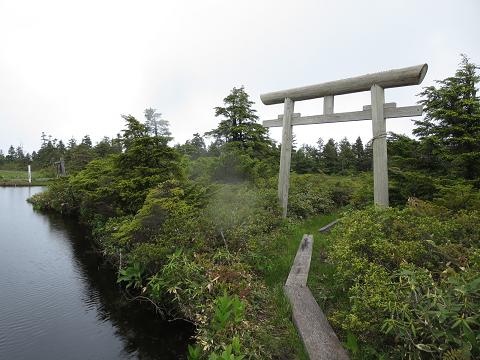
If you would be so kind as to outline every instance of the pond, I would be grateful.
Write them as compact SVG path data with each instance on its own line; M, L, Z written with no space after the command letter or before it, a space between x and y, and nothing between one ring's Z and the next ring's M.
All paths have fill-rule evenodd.
M184 322L162 320L149 305L126 300L116 283L116 272L94 249L83 228L71 220L55 215L47 215L34 211L26 199L41 191L42 187L0 187L0 359L178 359L184 358L187 344L193 332L192 328Z

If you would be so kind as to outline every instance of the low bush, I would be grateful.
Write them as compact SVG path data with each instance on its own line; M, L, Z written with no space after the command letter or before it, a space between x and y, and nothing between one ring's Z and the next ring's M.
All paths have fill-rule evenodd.
M377 351L388 358L404 358L447 357L454 353L462 354L461 360L480 357L480 277L478 269L478 257L480 246L479 211L454 211L441 206L413 199L405 209L385 209L372 208L347 212L331 235L327 258L335 267L336 290L343 294L349 301L330 303L329 318L337 329L356 338L364 349L353 355L359 358L367 358Z
M49 187L48 191L37 193L27 200L33 204L35 209L43 211L47 211L52 210L65 215L73 215L78 213L78 204L75 197L75 193L71 186L70 186L68 178L59 178L54 181L49 183Z

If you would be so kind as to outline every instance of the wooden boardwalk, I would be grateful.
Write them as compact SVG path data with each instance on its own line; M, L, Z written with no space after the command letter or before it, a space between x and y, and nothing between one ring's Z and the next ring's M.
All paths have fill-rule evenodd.
M307 286L307 282L313 247L313 235L304 235L298 250L290 272L284 287L285 292L292 306L292 314L294 323L303 342L311 360L340 360L349 359L347 354L329 323L312 294L310 290Z

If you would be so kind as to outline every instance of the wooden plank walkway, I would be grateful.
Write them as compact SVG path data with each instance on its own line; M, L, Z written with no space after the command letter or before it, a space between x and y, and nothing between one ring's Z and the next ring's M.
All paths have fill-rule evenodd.
M310 290L307 286L308 275L313 247L313 235L304 235L298 250L292 267L284 287L284 291L292 306L292 314L294 323L304 344L308 354L311 360L343 360L349 359L347 354L313 296Z
M319 232L327 232L331 230L331 228L332 228L336 225L339 220L337 219L319 229Z

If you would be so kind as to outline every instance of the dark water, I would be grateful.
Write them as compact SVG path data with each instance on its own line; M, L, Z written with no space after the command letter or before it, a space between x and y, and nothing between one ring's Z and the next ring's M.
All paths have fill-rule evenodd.
M0 188L0 359L168 359L178 359L183 357L192 330L185 323L163 321L154 316L151 308L130 303L121 296L115 281L115 272L93 250L92 246L79 226L58 216L46 215L33 211L32 206L24 200L43 189L39 188Z

